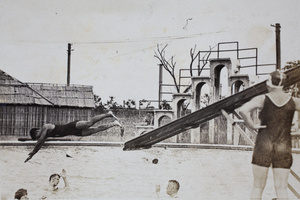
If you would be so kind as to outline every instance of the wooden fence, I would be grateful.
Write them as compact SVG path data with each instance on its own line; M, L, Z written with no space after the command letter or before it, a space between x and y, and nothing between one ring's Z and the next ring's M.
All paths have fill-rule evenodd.
M31 128L35 127L39 127L46 123L66 123L75 120L87 120L91 115L93 109L87 108L60 107L37 106L31 105L0 105L0 136L28 136Z

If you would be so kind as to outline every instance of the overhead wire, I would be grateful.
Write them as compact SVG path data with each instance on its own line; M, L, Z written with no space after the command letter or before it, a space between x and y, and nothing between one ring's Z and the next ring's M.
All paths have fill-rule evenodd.
M132 39L111 40L96 41L86 42L74 42L71 44L105 44L112 43L110 44L117 43L126 43L145 42L151 42L161 40L177 40L188 39L198 37L205 35L217 34L225 32L232 32L230 31L224 31L220 30L220 31L204 33L195 34L184 36L163 36L150 38Z
M87 45L108 44L118 44L127 43L148 42L157 42L160 40L168 40L168 42L159 43L159 45L170 43L171 41L189 39L204 36L202 35L220 34L218 33L229 32L233 31L235 30L228 31L224 31L224 29L219 30L221 31L202 33L194 34L183 36L162 36L149 38L133 39L123 39L113 40L93 41L71 42L67 42L76 45ZM55 44L64 45L65 43L61 41L52 41L30 40L23 40L7 41L0 40L0 44L7 44L21 46L32 47L36 47L40 45L40 44L55 45ZM151 45L151 46L144 48L125 53L114 56L121 56L151 49L155 48L158 45ZM52 47L47 47L50 48Z
M4 40L0 40L0 44L7 44L20 45L25 44L23 45L48 44L64 44L65 42L75 44L87 45L92 44L107 44L122 43L126 43L147 42L151 42L161 40L177 40L188 39L198 37L205 35L217 34L225 32L230 32L236 30L227 31L219 30L221 31L202 33L194 34L183 36L161 36L149 38L131 39L130 38L126 39L107 40L99 41L72 41L74 42L68 41L52 41L32 40L15 40L11 41L8 39Z

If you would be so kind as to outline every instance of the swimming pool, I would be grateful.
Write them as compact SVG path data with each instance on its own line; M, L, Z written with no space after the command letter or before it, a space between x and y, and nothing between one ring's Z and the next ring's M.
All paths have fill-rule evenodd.
M179 199L248 199L252 184L251 151L206 149L160 148L156 147L151 149L134 151L123 151L121 147L96 147L74 146L44 146L28 163L24 163L28 153L32 150L33 146L0 146L1 156L0 160L1 178L1 194L9 199L13 199L14 192L21 187L28 189L30 199L37 199L46 194L48 199L135 199L139 200L146 199L158 199L155 191L156 185L160 185L160 199L167 197L166 188L168 180L174 179L180 182ZM45 189L48 185L48 178L53 173L60 173L62 169L66 170L70 186L69 190L59 192L55 194L45 193ZM268 182L262 199L271 199L275 197L272 174L270 169ZM294 154L293 170L300 175L300 154ZM154 158L159 159L157 164L151 163ZM71 154L72 158L66 157L66 152ZM63 187L62 178L58 187ZM295 197L290 192L289 197Z

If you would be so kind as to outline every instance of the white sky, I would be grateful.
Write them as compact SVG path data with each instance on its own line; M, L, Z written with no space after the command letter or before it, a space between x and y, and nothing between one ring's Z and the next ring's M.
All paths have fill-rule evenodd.
M167 58L174 54L177 65L177 69L189 66L190 60L189 50L197 44L197 50L209 50L209 46L214 46L220 42L238 41L241 48L258 48L259 56L259 63L275 63L275 28L270 24L281 23L281 52L282 66L288 61L300 60L300 42L299 38L300 28L300 0L258 0L254 1L244 0L184 0L148 0L106 0L0 0L0 69L23 82L52 83L66 84L67 78L67 44L72 42L71 71L71 84L94 85L94 92L102 98L104 102L111 96L115 96L118 102L129 99L139 100L144 99L158 99L158 60L153 56L157 44L168 45L166 50ZM190 17L188 24L185 30L186 21Z

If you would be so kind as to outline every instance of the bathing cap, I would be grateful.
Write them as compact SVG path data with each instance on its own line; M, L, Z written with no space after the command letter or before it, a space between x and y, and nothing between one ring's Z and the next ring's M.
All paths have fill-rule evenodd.
M275 71L271 73L270 74L268 79L267 82L266 82L269 87L274 88L283 88L284 83L286 79L286 75L282 72L278 70L276 71Z

